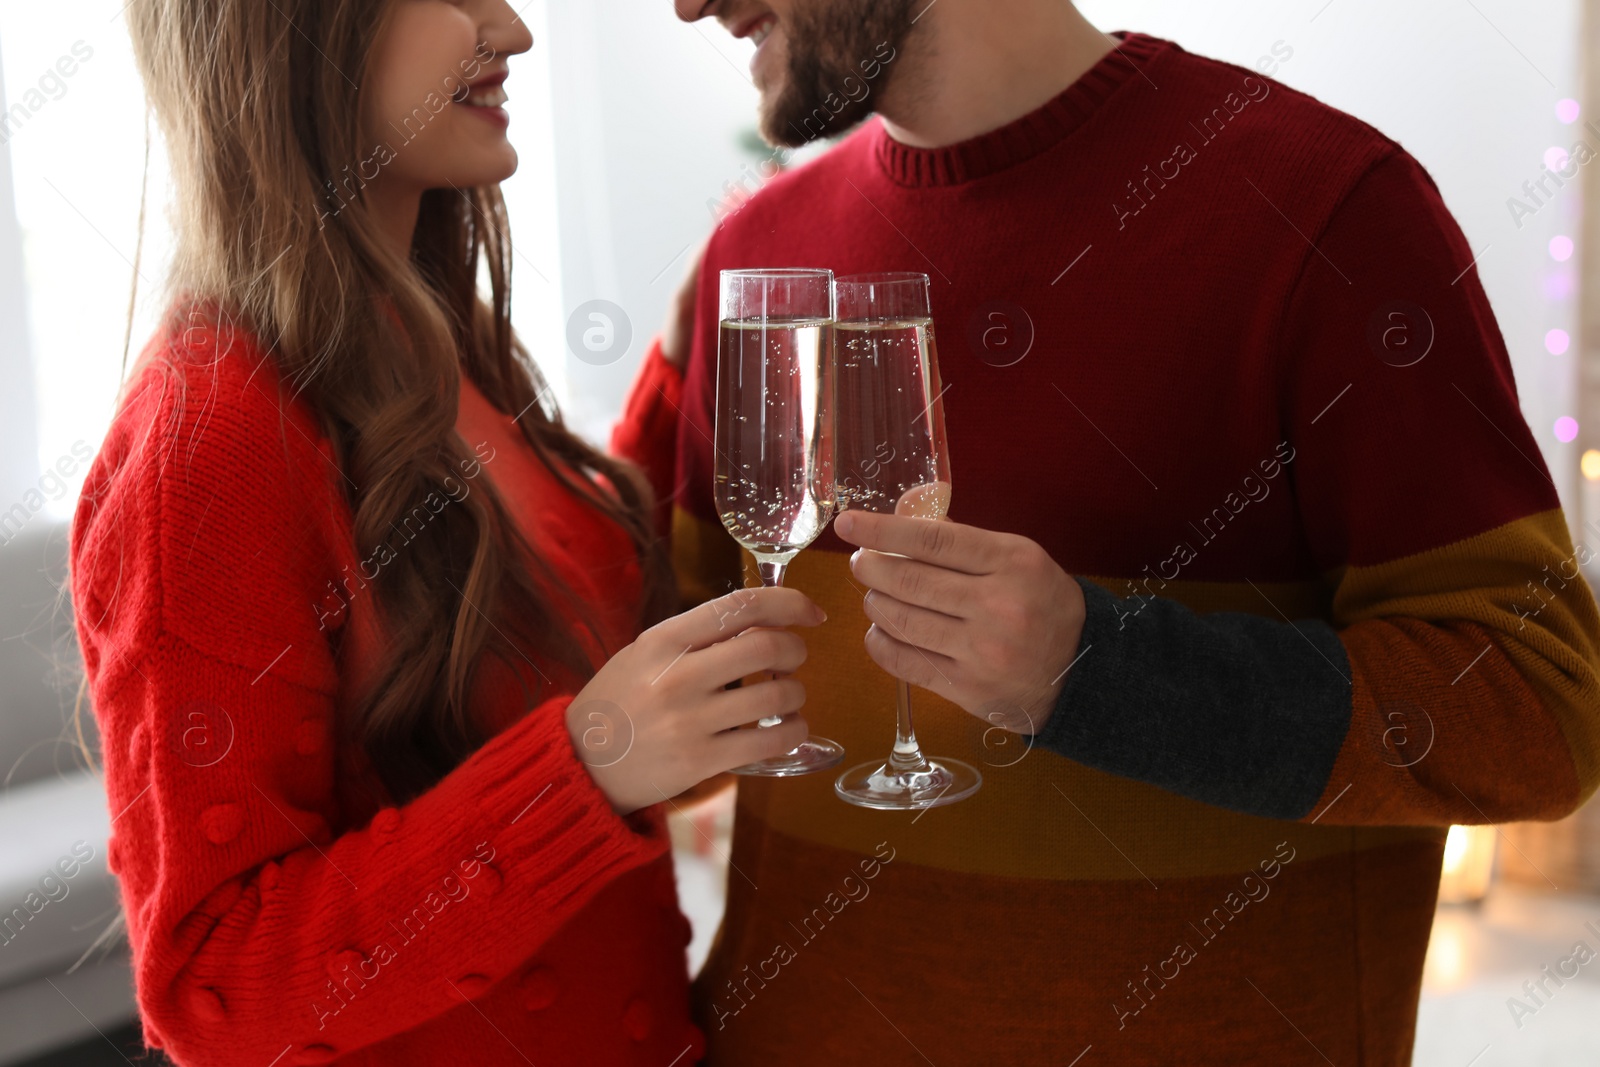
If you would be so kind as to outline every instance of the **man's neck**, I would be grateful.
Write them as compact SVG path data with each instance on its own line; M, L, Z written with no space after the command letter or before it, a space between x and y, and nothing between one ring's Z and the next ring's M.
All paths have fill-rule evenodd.
M877 109L891 137L913 147L937 147L957 143L1001 127L1033 111L1066 89L1119 43L1096 29L1066 0L934 0L923 12L896 64L895 74Z

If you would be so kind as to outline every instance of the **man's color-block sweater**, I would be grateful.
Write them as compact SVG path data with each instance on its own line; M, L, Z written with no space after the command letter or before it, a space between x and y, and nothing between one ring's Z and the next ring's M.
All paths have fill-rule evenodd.
M929 273L953 463L953 520L1032 537L1084 583L1089 611L1081 652L1054 715L1030 748L921 691L917 729L928 753L962 756L985 770L983 790L959 804L918 814L858 810L835 799L831 776L740 782L727 916L695 995L713 1064L975 1064L1406 1064L1447 823L1560 817L1600 782L1600 628L1551 480L1520 413L1507 354L1463 238L1426 173L1400 147L1362 123L1253 73L1133 34L1080 80L1033 114L967 143L929 151L897 145L874 120L816 162L776 179L718 228L705 261L680 434L675 550L692 594L706 597L739 580L739 561L712 505L717 270L761 265ZM893 735L893 682L865 656L861 591L849 580L847 548L829 532L790 566L789 579L829 611L802 670L812 729L847 746L850 763L887 755Z

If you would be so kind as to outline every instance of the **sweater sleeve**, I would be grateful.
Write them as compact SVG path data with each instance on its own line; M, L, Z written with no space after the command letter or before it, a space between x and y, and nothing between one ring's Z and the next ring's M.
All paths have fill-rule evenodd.
M612 878L667 851L660 820L633 826L616 816L575 756L564 728L565 696L552 697L494 737L426 793L354 827L341 817L342 762L335 762L339 677L329 633L320 628L318 604L338 568L326 544L327 511L338 507L331 450L304 408L283 399L271 370L229 354L200 369L145 373L122 410L90 475L72 531L75 615L101 733L113 830L110 857L118 874L134 960L136 991L147 1038L187 1065L298 1062L325 1062L405 1031L456 1007L511 973ZM381 987L381 996L350 996L368 983Z
M1037 743L1078 761L1245 813L1334 824L1445 824L1557 818L1575 809L1600 783L1600 615L1579 569L1594 552L1572 544L1553 483L1519 409L1510 361L1472 263L1474 256L1424 170L1398 151L1361 178L1315 243L1284 317L1281 392L1284 458L1310 553L1332 588L1330 618L1290 620L1264 597L1261 614L1194 612L1169 598L1121 598L1081 578L1088 610L1080 656Z
M663 537L670 534L672 509L678 495L677 474L677 437L683 393L683 374L663 357L660 340L657 336L648 349L611 436L610 450L614 455L632 462L645 472L655 496L657 530Z

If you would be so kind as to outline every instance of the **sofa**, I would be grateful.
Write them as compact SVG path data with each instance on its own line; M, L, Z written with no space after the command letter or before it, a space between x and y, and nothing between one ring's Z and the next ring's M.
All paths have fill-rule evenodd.
M115 882L105 863L111 819L99 774L87 769L72 718L82 673L65 591L67 526L40 513L0 547L0 1066L18 1063L124 1025L135 1016L131 974ZM87 702L82 711L83 738L98 759L98 738Z

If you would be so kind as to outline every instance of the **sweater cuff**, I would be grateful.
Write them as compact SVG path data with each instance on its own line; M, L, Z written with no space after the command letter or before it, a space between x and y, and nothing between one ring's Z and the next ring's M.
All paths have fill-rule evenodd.
M456 772L465 771L480 788L475 818L498 847L503 843L509 866L533 872L554 891L554 900L585 892L632 868L661 856L670 849L670 837L660 811L653 807L623 818L614 810L573 749L563 720L572 698L564 695L545 701L479 749Z
M1336 631L1319 620L1286 623L1246 613L1219 612L1200 615L1174 600L1152 596L1120 598L1091 581L1078 578L1087 605L1078 661L1069 672L1053 712L1035 739L1038 745L1087 766L1162 787L1180 795L1247 814L1284 819L1302 818L1320 797L1350 724L1351 704L1348 658Z

